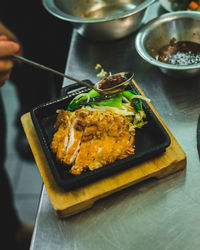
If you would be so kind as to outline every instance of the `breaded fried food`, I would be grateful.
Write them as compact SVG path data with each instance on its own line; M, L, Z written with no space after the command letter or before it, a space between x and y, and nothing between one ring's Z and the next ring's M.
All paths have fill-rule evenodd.
M50 148L51 148L52 152L56 154L56 158L61 161L64 158L65 154L65 150L68 144L69 136L69 131L71 126L70 113L69 111L60 110L58 114L56 122L54 126L57 131L54 135Z
M80 175L85 169L93 170L116 161L118 159L122 159L130 155L134 154L134 142L135 130L129 119L123 115L117 114L110 110L102 111L91 111L86 108L82 108L75 111L71 114L67 111L61 110L58 115L55 127L57 131L54 135L51 145L52 152L56 154L57 159L62 162L71 167L70 172L75 175Z

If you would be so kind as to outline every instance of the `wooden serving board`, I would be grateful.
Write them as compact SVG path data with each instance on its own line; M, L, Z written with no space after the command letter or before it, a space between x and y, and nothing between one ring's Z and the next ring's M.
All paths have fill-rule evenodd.
M150 178L160 178L176 172L186 167L186 155L185 153L172 134L161 119L151 104L149 104L150 107L162 124L170 136L171 143L164 153L151 159L134 166L134 167L108 177L102 179L83 187L70 191L65 191L64 189L57 185L52 174L35 129L31 117L30 113L24 114L21 118L22 123L36 162L49 196L51 202L57 216L61 218L65 218L85 210L91 207L95 201L137 183ZM144 95L136 83L135 84L141 94Z

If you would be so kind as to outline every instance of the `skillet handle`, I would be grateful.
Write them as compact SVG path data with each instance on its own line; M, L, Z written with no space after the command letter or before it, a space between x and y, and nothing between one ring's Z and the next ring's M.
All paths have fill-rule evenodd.
M79 85L81 84L76 83L72 83L74 84L71 84L62 88L61 91L61 97L65 97L66 95L75 91L81 90L85 89L86 91L90 89L87 88L82 86ZM90 80L86 79L81 81L91 84L93 84Z

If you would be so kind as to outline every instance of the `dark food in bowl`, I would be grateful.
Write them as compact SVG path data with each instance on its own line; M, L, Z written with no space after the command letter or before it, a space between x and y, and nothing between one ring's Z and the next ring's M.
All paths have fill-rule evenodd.
M179 41L177 42L175 38L172 38L169 43L170 44L163 46L160 50L159 48L158 54L156 57L156 59L162 62L175 65L189 65L193 64L200 63L200 44L199 44L195 42L187 41Z

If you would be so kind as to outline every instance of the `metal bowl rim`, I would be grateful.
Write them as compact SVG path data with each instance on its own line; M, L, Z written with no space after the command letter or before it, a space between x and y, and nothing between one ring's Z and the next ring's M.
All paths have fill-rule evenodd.
M171 21L173 17L173 20L183 18L187 18L191 17L192 18L197 17L200 21L200 13L193 11L175 11L177 12L172 12L164 14L152 20L143 26L136 36L135 41L135 46L138 53L143 59L147 61L151 64L161 68L176 70L183 70L196 69L200 68L200 63L189 65L174 65L161 62L155 59L151 56L149 54L145 48L143 44L143 42L146 36L153 27L155 25L161 23L159 22Z
M126 11L122 12L123 13L122 15L110 16L102 18L83 18L75 16L70 15L66 13L61 10L55 5L54 0L42 0L43 5L45 9L53 15L63 20L64 20L76 23L98 23L115 20L128 17L141 11L145 9L156 1L157 0L146 0L137 6L136 7L136 8Z

